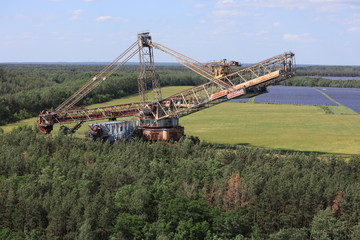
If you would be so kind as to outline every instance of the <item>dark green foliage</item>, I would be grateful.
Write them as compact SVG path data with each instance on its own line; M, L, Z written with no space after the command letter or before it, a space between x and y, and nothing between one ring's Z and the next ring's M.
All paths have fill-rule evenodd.
M114 233L112 237L114 237L117 239L121 238L128 239L142 239L144 235L143 230L145 223L141 216L129 214L130 213L119 213L118 217L117 215L115 226L113 230Z
M360 156L354 156L347 160L334 156L320 158L316 155L299 153L287 154L240 146L220 146L187 140L175 145L137 141L124 143L104 144L60 135L56 136L42 135L27 126L0 135L0 239L310 239L353 239L357 239L359 235L360 209Z
M296 77L292 78L281 83L281 85L290 86L296 86L319 87L329 87L352 88L360 88L360 80L336 80L326 79L327 76L338 77L360 77L360 67L356 66L298 66L296 72Z
M345 77L359 77L360 75L360 70L359 66L329 66L321 65L305 66L300 66L302 65L298 66L297 67L296 71L298 76L326 76Z
M304 240L308 239L308 234L306 229L304 228L290 228L288 229L282 229L278 232L270 235L269 238L269 239L274 240L290 240L288 239L295 240Z
M328 208L324 210L321 210L315 215L311 224L311 234L313 239L316 240L328 240L345 239L343 240L349 239L346 233L346 227L345 222L338 220L336 217L332 216L331 212L329 208Z
M353 227L352 230L350 237L351 240L353 240L360 239L360 223L359 223Z
M334 112L330 110L331 109L327 106L318 106L327 114L334 114Z
M57 65L35 64L10 64L0 66L0 124L3 124L37 115L42 109L51 109L55 108L98 73L105 66L99 65ZM137 93L138 66L123 66L121 70L113 74L93 91L84 99L77 104L79 105L86 105L103 102ZM158 66L157 71L161 77L161 86L177 85L197 85L204 81L203 78L179 66Z
M241 206L235 210L230 210L223 212L217 212L215 218L214 217L213 229L215 233L222 237L229 238L233 238L240 235L245 236L249 236L252 231L252 221L251 214L243 208Z
M297 86L318 87L329 87L348 88L360 88L360 81L358 80L333 80L324 78L316 77L297 76L295 77L280 83L281 85L288 86Z
M10 229L6 228L5 229L1 229L0 232L0 239L5 240L19 240L21 239L19 235L18 234L11 231Z

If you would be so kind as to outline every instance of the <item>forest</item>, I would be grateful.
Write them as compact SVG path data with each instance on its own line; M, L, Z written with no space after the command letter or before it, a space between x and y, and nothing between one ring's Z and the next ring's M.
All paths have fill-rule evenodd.
M128 142L104 143L61 135L43 135L30 126L16 128L10 133L0 133L0 240L36 239L205 239L209 240L232 239L240 240L335 239L354 240L360 237L360 156L344 156L319 155L315 153L276 151L244 146L210 144L193 137L189 137L176 144L161 142L150 143L139 140Z
M70 65L26 64L9 64L11 65L0 66L0 124L4 124L37 115L42 109L52 109L59 105L100 71L105 66L101 65ZM86 105L103 102L137 93L138 89L137 84L138 70L138 66L125 66L122 70L113 74L98 87L79 103L79 105ZM192 73L181 67L175 67L169 68L160 66L157 71L161 78L162 86L177 85L196 85L203 81L199 76Z
M48 135L39 134L35 126L17 127L9 133L0 132L0 240L88 239L150 239L263 240L338 239L351 240L360 239L360 155L341 156L306 152L297 152L274 150L238 145L225 145L209 143L190 136L175 144L164 142L147 142L137 139L130 142L105 143L56 134ZM105 66L100 65L36 64L1 64L0 69L0 125L36 115L40 110L53 108L57 106ZM138 66L129 65L113 75L79 104L84 105L107 101L137 93ZM323 68L309 67L299 68L298 76L282 84L300 86L360 87L360 81L336 81L319 78L310 78L305 76L322 76ZM202 78L180 66L157 66L162 86L197 85L204 82ZM359 67L327 67L330 72L359 72Z
M320 76L327 77L325 76L342 77L360 77L360 75L359 66L344 66L316 65L300 65L296 67L297 75L302 76Z
M59 105L100 71L105 65L54 64L53 64L0 64L0 125L35 116L43 109L52 109ZM103 102L137 93L138 89L137 84L137 79L139 71L139 66L135 65L127 65L122 67L120 71L116 72L111 76L79 103L79 105L86 105ZM297 77L288 80L282 83L283 85L296 86L350 87L360 87L360 81L355 80L339 81L331 80L320 78L310 78L305 76L322 76L328 74L335 76L360 76L360 67L330 66L300 66L297 70ZM206 80L182 66L174 65L167 66L156 66L157 73L160 75L161 86L191 86L198 85Z

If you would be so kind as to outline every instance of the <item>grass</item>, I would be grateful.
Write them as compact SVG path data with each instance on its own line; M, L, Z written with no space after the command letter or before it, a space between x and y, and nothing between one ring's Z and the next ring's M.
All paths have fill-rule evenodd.
M339 105L337 106L328 106L328 107L330 110L331 111L335 114L346 115L344 114L348 115L352 115L357 114L356 112L349 108L344 106L345 105Z
M5 125L1 126L0 127L1 128L5 131L3 132L9 132L14 128L20 126L28 125L32 125L36 124L36 122L37 118L35 117L31 118L30 118L19 121Z
M227 102L185 117L180 119L180 124L184 126L186 134L200 137L201 140L218 143L252 145L267 148L284 150L305 151L310 151L343 154L360 154L360 114L326 114L320 107L315 106L277 104L243 103ZM139 97L135 95L126 98L118 99L105 103L88 106L89 107L96 107L113 105L132 102L138 102ZM168 96L187 89L190 87L167 87L162 89L163 96ZM0 127L7 132L17 125L32 124L37 120L33 118ZM86 122L78 131L76 136L84 136L84 132L88 129ZM56 133L59 126L52 131Z
M220 143L251 145L274 149L304 151L311 151L331 153L352 154L360 154L360 115L343 115L327 114L319 107L315 106L293 105L279 104L241 103L227 102L194 114L181 119L181 124L186 128L186 134L197 136L204 140Z

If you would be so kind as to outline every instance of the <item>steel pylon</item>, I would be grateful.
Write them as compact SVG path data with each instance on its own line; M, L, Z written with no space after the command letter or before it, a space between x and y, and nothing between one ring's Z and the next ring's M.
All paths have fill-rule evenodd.
M161 101L161 94L159 78L155 71L153 48L151 44L151 37L148 32L144 33L139 33L138 36L139 55L140 65L140 73L138 79L138 85L140 98L140 102L144 107L148 101L147 90L148 84L151 82L154 95L154 101Z

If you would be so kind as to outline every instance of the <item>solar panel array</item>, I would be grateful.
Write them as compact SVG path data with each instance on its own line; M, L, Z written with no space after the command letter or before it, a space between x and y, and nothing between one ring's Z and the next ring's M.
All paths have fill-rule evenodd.
M319 87L316 89L318 89L326 94L336 101L345 106L353 110L358 113L360 113L360 88L334 88L330 87L326 88Z
M268 92L263 94L256 97L254 103L266 103L285 104L308 105L331 106L335 106L339 105L336 102L332 101L321 93L322 92L339 103L359 113L360 113L360 88L335 88L329 87L325 88L321 87L304 87L282 86L270 86L267 88ZM229 101L233 102L249 102L249 97L244 99L235 99Z

